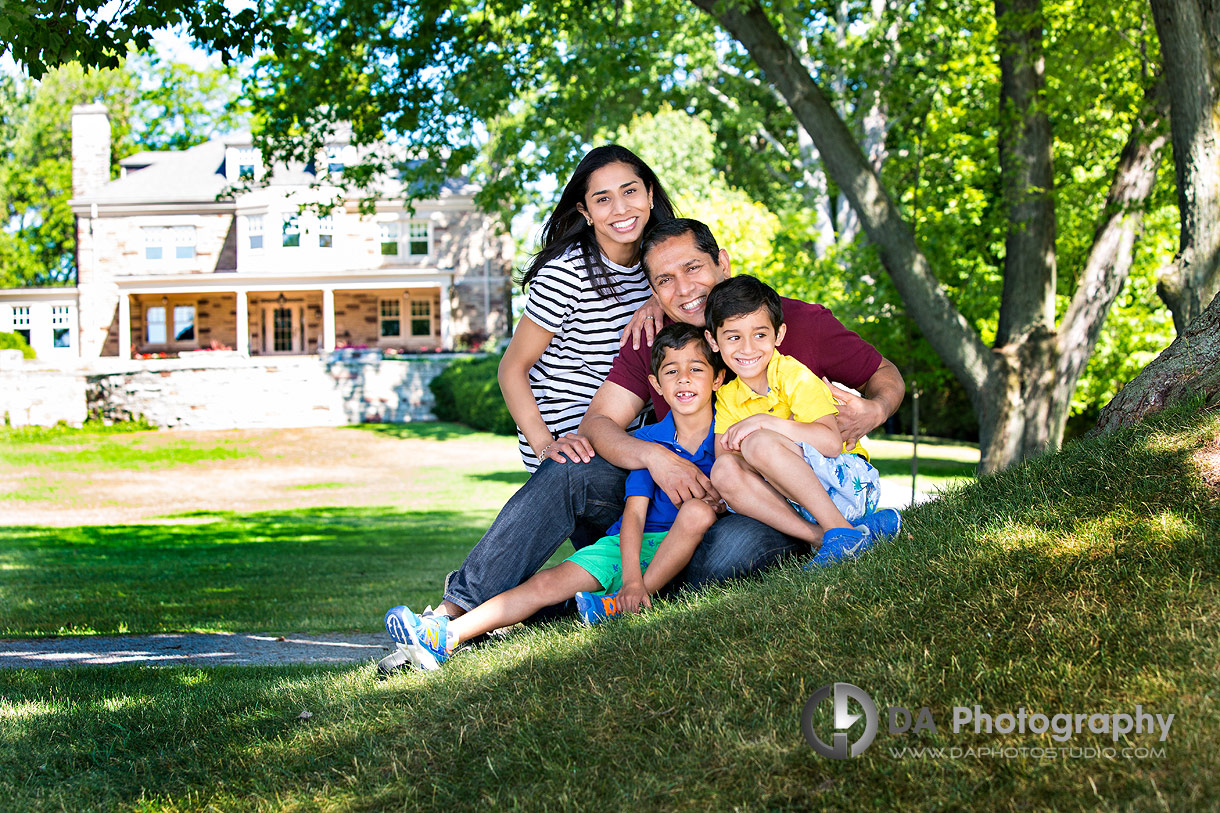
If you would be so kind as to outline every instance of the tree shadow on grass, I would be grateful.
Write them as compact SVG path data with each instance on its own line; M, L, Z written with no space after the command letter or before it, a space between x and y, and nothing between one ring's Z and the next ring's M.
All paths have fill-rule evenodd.
M458 566L495 516L490 512L406 511L390 508L310 508L284 511L246 513L190 512L183 524L152 524L58 528L22 527L0 528L0 603L8 608L0 622L0 635L32 635L64 632L267 631L378 630L386 607L399 603L436 603L446 573Z
M400 439L420 439L441 441L487 434L486 432L476 430L461 424L448 422L412 422L400 424L363 424L345 427L352 430L369 432L384 436Z
M939 456L934 453L930 454L921 446L918 461L918 472L920 476L951 477L973 478L976 474L977 465L946 456ZM870 461L882 476L909 476L911 472L911 458L898 459L875 457Z
M466 474L468 479L486 482L491 482L518 485L524 484L529 478L529 473L525 471L502 471L500 472Z

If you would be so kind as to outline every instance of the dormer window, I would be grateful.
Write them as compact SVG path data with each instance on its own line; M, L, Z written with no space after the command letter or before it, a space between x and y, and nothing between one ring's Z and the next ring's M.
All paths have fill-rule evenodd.
M346 165L343 148L337 147L332 147L327 150L327 168L330 173L335 174L342 173Z
M237 157L238 177L245 180L251 180L257 177L260 162L260 155L258 150L254 148L242 148L237 150Z

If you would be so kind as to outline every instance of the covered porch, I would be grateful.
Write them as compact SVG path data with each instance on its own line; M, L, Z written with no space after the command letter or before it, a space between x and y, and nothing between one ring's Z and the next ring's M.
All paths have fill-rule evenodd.
M197 278L120 280L118 307L107 350L121 358L171 356L194 350L232 350L243 356L309 355L345 347L374 348L407 352L452 350L451 310L452 278L449 274L394 278L373 274L361 277L347 274L341 279L253 279L248 276L201 280Z

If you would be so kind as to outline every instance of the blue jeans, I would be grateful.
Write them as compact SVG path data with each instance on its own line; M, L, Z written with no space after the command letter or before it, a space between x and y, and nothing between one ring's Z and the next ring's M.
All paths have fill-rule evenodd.
M593 542L623 514L626 472L595 456L589 463L559 463L547 459L512 497L457 571L450 574L443 599L468 610L518 585L534 574L575 531L585 544ZM808 546L747 517L731 515L717 521L696 550L681 578L694 587L760 571L790 554L808 550Z

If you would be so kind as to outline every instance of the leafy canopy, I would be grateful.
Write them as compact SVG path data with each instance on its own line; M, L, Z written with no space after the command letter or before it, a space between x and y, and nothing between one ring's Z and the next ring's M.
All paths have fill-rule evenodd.
M260 24L260 16L252 8L231 13L223 0L117 0L78 0L74 2L48 2L44 0L5 0L0 6L0 51L5 51L36 80L51 69L71 62L87 67L118 68L131 45L141 50L149 49L155 31L180 27L198 43L220 53L226 62L232 53L250 56L259 45L268 46L272 41L271 32Z

